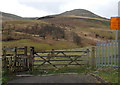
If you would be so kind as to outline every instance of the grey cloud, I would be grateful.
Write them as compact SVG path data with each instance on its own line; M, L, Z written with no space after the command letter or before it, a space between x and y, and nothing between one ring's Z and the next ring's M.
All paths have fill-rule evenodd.
M21 4L25 4L24 5L32 7L38 10L43 10L48 12L49 13L59 13L60 11L60 6L64 4L63 2L26 2L22 3L21 1Z

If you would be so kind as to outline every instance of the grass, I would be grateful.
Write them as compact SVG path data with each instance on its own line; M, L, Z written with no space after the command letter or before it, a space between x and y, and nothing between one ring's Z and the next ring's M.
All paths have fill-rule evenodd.
M8 47L19 47L30 46L34 46L36 51L45 50L57 49L55 50L59 49L64 49L77 48L78 46L73 43L72 43L65 41L53 41L53 43L51 44L45 41L37 42L33 41L29 39L20 39L22 40L18 40L3 42L2 45Z
M24 25L37 23L42 24L46 24L48 23L40 20L13 20L11 21L3 21L3 23L15 24L19 24L23 25L24 23Z
M102 27L104 28L100 27L102 28L96 27L83 28L77 27L77 28L73 30L77 32L78 32L82 31L90 33L93 33L94 35L94 33L99 35L108 39L111 38L114 40L115 38L115 34L116 34L115 30L111 30L106 27Z
M6 70L5 69L2 73L2 85L7 85L8 81L9 81L15 78L15 74L11 73L10 73Z
M97 33L95 34L100 34L98 35L103 36L107 38L111 38L110 37L114 40L115 38L115 34L116 36L115 30L113 30L109 31L113 33L109 33L106 29L105 31L103 30L100 31L99 29L99 31L97 30L92 31Z
M71 67L73 68L69 67L64 67L60 69L44 70L35 70L27 72L28 74L37 75L51 74L55 74L64 73L76 73L81 74L82 73L86 73L90 70L86 70L86 68L84 67L79 66L75 67Z
M95 74L101 77L102 79L108 81L106 82L115 83L120 83L119 80L120 82L119 72L118 68L108 67L105 67L101 68L96 69L96 71L92 72Z

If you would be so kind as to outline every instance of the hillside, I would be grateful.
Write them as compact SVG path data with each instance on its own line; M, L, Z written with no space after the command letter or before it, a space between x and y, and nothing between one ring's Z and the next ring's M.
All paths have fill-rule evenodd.
M43 43L48 45L51 47L47 49L49 49L53 48L58 49L82 47L86 46L95 45L97 40L98 41L112 39L114 39L115 32L113 30L109 30L109 24L110 24L109 20L104 18L100 17L97 15L92 14L88 16L87 15L83 16L71 15L67 15L63 16L62 14L58 15L54 15L37 18L37 20L33 18L30 19L32 20L21 20L7 21L3 22L3 26L4 30L3 31L4 35L3 37L3 41L10 41L19 40L28 39L27 41L32 40L30 41L34 41L34 43L39 44ZM69 43L73 44L72 45L71 47ZM7 34L9 31L9 37ZM30 42L25 42L28 43ZM10 29L12 30L9 30ZM36 46L37 48L37 45Z
M59 14L59 16L79 16L86 17L97 18L101 18L106 19L93 13L87 10L83 9L75 9L73 10L64 12L64 13Z
M105 19L97 18L84 17L78 16L55 16L53 17L54 16L50 17L45 18L45 17L41 19L37 19L51 24L53 24L60 27L65 29L68 34L69 38L70 38L69 34L70 36L69 32L74 32L76 33L81 37L82 41L84 44L95 45L96 41L109 39L113 39L114 38L113 33L115 32L110 32L113 30L109 30L109 24L110 24L109 20ZM88 42L89 41L91 42Z
M21 17L13 14L1 12L2 14L2 20L20 20L24 18Z
M81 17L94 18L105 19L107 18L104 18L93 13L87 10L83 9L73 9L75 10L67 11L65 12L60 14L47 16L43 17L23 17L12 14L8 13L1 12L2 14L2 20L15 20L28 19L32 20L39 19L53 18L57 16L65 16L69 17L67 16L72 17Z

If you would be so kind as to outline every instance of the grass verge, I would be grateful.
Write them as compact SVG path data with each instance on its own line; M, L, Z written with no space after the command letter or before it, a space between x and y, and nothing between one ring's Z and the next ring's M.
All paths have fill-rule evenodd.
M103 67L99 68L92 72L95 74L100 77L104 80L111 83L120 83L119 81L120 81L119 75L119 71L118 68L108 67Z
M58 69L44 70L35 70L27 72L27 74L38 75L50 74L54 74L65 73L78 73L79 74L84 73L88 73L90 71L85 69L87 68L83 67L71 67L73 68L69 67L64 67L60 69Z
M6 70L2 72L2 85L7 85L8 81L9 81L15 78L15 74L11 73L10 73Z

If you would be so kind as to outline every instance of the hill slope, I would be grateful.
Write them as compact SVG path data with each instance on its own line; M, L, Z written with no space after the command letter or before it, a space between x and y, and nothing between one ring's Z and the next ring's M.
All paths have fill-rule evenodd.
M82 40L80 41L83 42L85 44L87 43L92 45L94 44L95 46L96 41L109 39L114 38L113 33L114 32L109 32L111 33L107 32L110 31L109 28L109 23L110 25L109 19L104 18L93 13L89 11L82 9L77 9L69 11L68 11L58 15L47 16L38 18L38 20L46 22L50 24L52 24L56 26L58 26L65 29L66 33L66 34L68 37L67 39L71 38L70 33L70 32L74 32L81 37Z
M2 16L2 20L20 20L24 18L21 17L13 14L1 12Z
M4 35L8 32L6 30L2 31L4 32L3 40L6 41L14 40L29 39L39 43L41 43L41 42L49 44L51 47L54 46L53 42L56 42L58 46L59 48L59 46L63 48L69 48L67 47L66 47L68 43L62 46L59 45L59 42L65 42L63 43L69 42L73 44L73 47L70 48L77 47L82 47L90 45L95 45L97 41L110 39L114 39L114 32L110 30L109 29L109 24L110 24L109 20L101 17L93 13L86 10L81 9L77 9L75 10L74 10L57 15L53 15L37 18L37 21L35 18L31 18L31 20L20 20L8 21L7 23L3 23L3 28L14 28L13 31L15 33L11 33L10 38L8 35ZM16 35L18 36L13 36ZM9 25L11 26L8 26Z
M71 16L69 15L76 16L81 16L86 17L99 18L104 18L102 17L97 15L87 10L83 9L73 9L75 10L67 11L65 12L60 14L61 17L61 15L64 16Z

